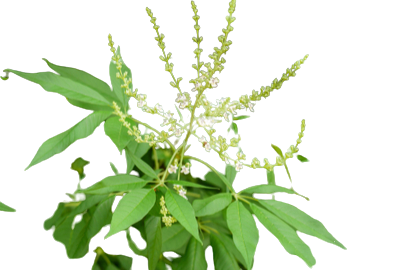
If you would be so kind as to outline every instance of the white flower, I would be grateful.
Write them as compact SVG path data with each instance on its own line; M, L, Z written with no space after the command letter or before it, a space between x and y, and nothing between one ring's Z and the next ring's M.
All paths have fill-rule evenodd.
M187 199L186 195L185 197L186 191L187 190L181 189L179 191L179 195L185 198L186 199Z
M170 111L168 111L166 115L167 118L171 118L174 114L175 113L170 113Z
M178 102L181 102L186 100L186 96L183 94L178 93L178 96L176 100L174 101Z
M209 152L210 152L211 148L209 143L206 143L205 146L204 145L206 151Z
M254 104L250 102L249 101L248 106L251 112L254 112L253 106L254 108L255 104Z
M207 125L206 119L202 116L203 117L199 117L198 120L199 125L202 127L206 125Z
M203 136L200 138L199 137L199 142L203 143L207 142L206 138Z
M236 171L241 171L239 170L243 168L243 164L241 162L237 161L235 161Z
M160 125L162 126L167 125L169 121L169 119L168 118L164 118L163 121L164 122Z
M161 105L157 104L156 103L155 109L159 112L163 113L163 109Z
M195 85L195 87L190 90L193 92L194 92L199 89L202 85L198 82L196 82Z
M226 153L223 155L225 156L225 160L224 160L226 164L230 164L228 157L228 154Z
M180 103L179 108L182 109L183 109L188 106L189 103L185 100L184 101Z
M176 173L177 166L173 165L172 165L168 168L168 172L171 173Z
M189 168L185 166L184 165L181 169L181 172L185 174L189 174Z
M226 121L229 122L229 118L228 117L229 115L226 111L223 115Z
M212 86L214 88L216 88L218 83L219 83L219 79L215 77L215 78L210 79L209 82Z
M183 134L184 130L182 129L177 129L175 132L175 136L179 137Z
M169 131L174 131L176 128L173 124L169 129Z
M147 104L146 101L142 100L140 100L139 102L138 100L137 106L140 108L146 105Z

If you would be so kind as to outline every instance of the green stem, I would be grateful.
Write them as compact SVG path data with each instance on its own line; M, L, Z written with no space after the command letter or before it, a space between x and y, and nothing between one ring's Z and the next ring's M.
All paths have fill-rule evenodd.
M163 254L161 254L161 258L164 262L170 266L172 266L172 264L170 260L163 256Z
M134 118L130 118L134 121L152 130L158 134L161 135L161 133L157 130L149 125ZM169 145L172 150L175 151L175 148L171 142L167 139L165 139L165 140Z
M200 194L190 192L186 192L186 195L189 196L199 198L201 198Z
M155 170L158 170L159 168L159 166L157 154L154 144L152 147L153 151L153 156L155 164Z

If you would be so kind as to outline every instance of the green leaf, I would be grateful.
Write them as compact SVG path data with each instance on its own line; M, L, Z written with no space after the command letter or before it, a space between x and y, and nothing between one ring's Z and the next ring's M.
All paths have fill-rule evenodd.
M44 222L44 229L47 230L51 229L52 227L52 226L56 225L57 221L61 218L66 207L65 208L65 203L59 203L57 208L52 217L51 217Z
M290 194L294 194L294 192L290 189L275 185L263 184L262 185L258 185L247 188L239 192L240 193L250 193L267 194L271 194L277 192L284 192Z
M252 203L250 206L253 212L262 224L277 238L288 253L295 255L303 259L308 266L312 267L316 262L309 247L300 239L295 230L283 221L276 216L270 212Z
M234 134L237 136L238 132L238 129L236 123L233 121L232 121L229 126L227 130L227 135L228 137L231 130L233 133Z
M283 160L284 158L284 157L281 149L275 145L271 144L272 148L282 157Z
M169 183L177 185L193 187L197 188L212 189L219 189L217 188L211 187L195 183L187 181L179 180L166 180L166 183Z
M84 166L88 165L90 162L85 160L80 157L79 156L71 165L71 169L77 171L79 175L79 179L81 180L85 178L86 175L84 173Z
M88 110L97 111L108 111L113 112L113 108L110 107L106 105L97 105L76 100L68 98L66 98L67 101L74 106L84 109Z
M62 152L73 143L77 140L85 138L92 134L94 131L100 124L103 121L111 115L111 112L105 111L100 111L92 113L68 130L49 139L43 143L37 152L35 156L29 165L25 170L57 154Z
M112 217L112 213L111 209L116 196L112 195L103 200L98 204L88 225L87 231L86 232L86 236L88 239L92 239L101 229L103 227L106 225L110 224Z
M185 229L191 234L201 243L202 242L199 236L198 229L198 224L196 220L194 211L190 203L185 199L179 195L176 194L168 189L166 193L165 200L166 206L172 216L176 218Z
M134 140L131 140L127 146L126 148L128 148L131 152L132 154L138 158L142 158L147 152L150 148L150 145L147 143L138 143ZM133 160L131 158L127 151L126 152L127 169L126 174L130 174L134 166Z
M230 165L226 165L225 172L226 178L232 185L236 176L237 172L235 168L236 167L234 167Z
M302 162L309 162L309 161L306 157L299 155L297 155L297 159Z
M111 168L115 174L116 175L118 175L119 174L117 169L113 163L111 161L110 164Z
M130 234L129 227L126 231L126 235L128 243L129 246L132 251L137 255L143 256L147 257L147 247L144 249L139 249L135 243L132 239Z
M119 121L120 117L119 116L115 116L106 120L104 126L104 130L106 135L109 136L120 152L121 153L122 151L128 144L133 138L128 133L128 129ZM125 121L131 124L129 125L133 125L134 123L131 119L127 118L126 117Z
M16 210L8 206L1 202L0 203L0 211L9 212L16 212Z
M132 175L122 174L117 174L119 175L111 176L107 177L91 186L81 191L87 194L105 194L113 192L126 192L131 191L137 189L143 188L148 182L136 176Z
M273 170L271 171L267 170L267 181L269 185L275 185L275 175Z
M236 247L234 243L232 238L223 233L220 233L218 237L222 241L225 246L230 252L238 262L239 262L245 267L246 267L246 263L242 255Z
M175 107L179 115L180 121L180 122L184 122L183 117L180 111L176 105L175 106Z
M66 257L70 260L80 259L86 256L89 250L91 239L88 239L86 234L87 230L87 222L85 217L87 213L83 213L79 216L82 218L78 221L76 221L76 216L71 216L67 218L58 226L52 231L52 236L55 241L63 245L66 252Z
M155 270L160 256L162 253L162 240L161 221L161 217L149 216L144 220L145 229L147 237L147 248L148 262L148 266L149 270Z
M124 196L120 201L114 212L111 224L109 233L105 237L105 239L121 231L126 229L133 224L141 220L150 210L153 206L155 201L155 192L151 189L135 189L130 192Z
M295 207L289 204L273 200L259 200L259 203L269 210L271 212L293 227L302 232L309 235L314 236L322 240L340 247L346 250L346 248L330 234L321 222L311 217L302 211Z
M225 185L221 180L219 176L214 172L213 171L209 171L205 176L205 180L206 182L218 187L222 190L226 190L226 186Z
M121 101L121 104L117 104L120 106L124 108L126 108L127 112L129 108L128 104L130 97L128 96L124 93L126 89L121 87L124 83L125 82L121 79L116 77L116 73L118 73L117 65L114 61L110 61L110 65L109 67L111 83L116 97ZM121 69L123 75L126 71L127 73L127 78L132 79L132 73L123 60L121 56L120 50L120 46L119 45L116 51L116 54L120 56L120 60L122 64L122 68ZM129 89L133 91L133 83L129 83Z
M191 237L191 235L182 225L177 223L178 224L174 224L170 227L165 226L161 229L162 233L162 252L172 251L174 252L183 246L185 246L188 242Z
M63 77L67 78L79 83L92 89L98 93L106 99L110 104L114 101L121 106L120 101L111 90L108 84L101 80L84 71L73 68L68 67L60 66L50 63L47 59L43 58L46 62L48 66ZM111 109L107 105L106 108Z
M155 179L159 179L155 171L146 163L141 159L134 155L129 149L130 148L126 148L126 153L128 153L134 164L145 174Z
M93 89L87 86L80 83L51 72L27 73L9 69L5 69L6 72L11 72L25 79L38 84L42 86L46 91L61 94L67 98L77 100L88 103L97 105L108 106L112 106L111 102L104 97Z
M133 259L129 257L122 255L113 255L105 253L101 247L97 247L94 251L96 254L96 256L92 270L130 270L132 269L132 265Z
M205 257L205 252L202 245L199 241L193 237L192 237L189 242L188 247L187 245L186 251L178 265L177 270L207 270L207 263Z
M220 237L212 233L213 234L210 234L211 245L213 250L213 257L215 270L239 270L240 268L233 255L228 248L220 238Z
M257 244L259 239L259 235L257 227L253 217L243 204L238 201L233 201L229 206L226 211L226 218L228 226L233 235L233 241L235 245L240 252L243 256L245 260L247 268L250 270L252 266L252 262L255 252Z
M251 117L247 115L244 115L242 116L233 117L234 122L235 121L245 119Z
M232 201L232 195L229 193L220 193L215 195L211 196L206 199L198 199L193 201L192 204L193 208L195 211L196 216L206 216L214 214L226 208Z

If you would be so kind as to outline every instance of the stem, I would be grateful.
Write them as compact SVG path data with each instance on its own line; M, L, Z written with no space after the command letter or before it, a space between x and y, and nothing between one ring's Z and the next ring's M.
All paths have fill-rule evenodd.
M178 151L183 145L182 145L178 147L179 148L175 150L170 160L169 159L169 164L167 166L165 170L168 172L168 169L172 163ZM166 177L167 173L165 173L162 178L161 183L164 183L164 181Z
M167 264L171 266L172 266L172 264L170 260L163 256L163 254L161 254L161 259Z
M157 130L149 125L136 119L131 117L132 120L150 129L154 131L158 134L161 135L161 133ZM171 142L167 139L165 139L165 140L169 145L172 150L175 151L175 148Z
M200 194L190 192L186 192L186 195L189 196L199 198L201 198Z
M152 147L153 151L153 156L155 163L155 170L158 170L159 168L159 166L157 154L154 144Z

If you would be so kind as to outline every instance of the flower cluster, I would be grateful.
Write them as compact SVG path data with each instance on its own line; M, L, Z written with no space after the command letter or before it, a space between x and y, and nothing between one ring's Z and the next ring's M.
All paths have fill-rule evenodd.
M197 44L197 48L194 52L198 63L191 66L197 70L197 78L190 80L195 86L190 90L197 93L193 106L190 93L181 91L179 84L182 78L175 79L173 72L173 64L169 62L172 53L165 54L164 34L160 34L158 30L160 26L156 25L156 19L150 9L146 9L157 35L156 40L163 54L159 58L165 62L165 70L171 74L173 81L169 83L179 91L175 100L181 110L187 109L191 114L190 123L180 125L171 112L163 113L163 107L158 103L154 108L147 106L146 95L131 91L128 86L132 79L127 78L127 72L121 73L121 58L115 52L110 34L109 37L109 44L114 55L112 59L116 62L118 71L117 77L124 81L123 87L127 95L134 97L137 101L137 106L147 113L157 114L163 117L162 127L169 126L167 131L160 131L156 141L153 133L146 135L144 141L140 136L140 132L136 127L130 128L130 124L125 120L125 116L119 112L120 119L129 129L129 134L135 136L137 142L163 142L173 135L180 138L185 132L189 132L183 143L187 144L190 135L197 137L203 148L209 153L213 149L226 164L234 165L238 172L245 166L253 168L264 168L271 171L276 166L281 166L285 164L285 160L292 157L299 150L297 147L303 137L304 121L303 119L302 130L295 146L290 146L284 156L277 156L275 164L270 164L268 159L264 157L264 165L255 157L250 164L245 164L246 156L240 149L236 158L230 158L226 151L230 147L239 147L240 136L230 139L230 145L221 135L217 138L212 134L217 131L212 127L216 123L222 122L221 118L228 122L235 118L238 110L245 109L254 112L255 101L259 101L262 97L267 98L274 89L280 89L284 81L295 76L295 71L299 69L301 64L307 59L308 55L293 64L282 76L280 80L276 79L272 82L271 86L261 87L260 92L253 90L251 95L241 95L239 100L231 101L230 97L218 99L215 104L210 103L203 93L207 89L217 88L219 81L214 75L216 71L221 72L226 61L222 56L228 51L232 42L226 38L233 29L231 23L236 20L232 15L235 9L235 4L232 0L229 10L229 14L226 18L228 24L227 28L222 30L224 34L217 39L223 44L220 48L214 48L215 52L208 56L213 60L213 64L200 62L200 55L202 51L199 43L204 39L199 36L199 25L196 5L192 2L192 8L195 13L194 19L196 23L195 27L197 36L192 39ZM168 166L166 170L170 173L174 173L179 169L177 161ZM198 128L202 129L208 134L209 138L203 135L199 136L195 133ZM205 111L196 116L194 110L202 106ZM189 173L189 167L185 166L181 168L181 172L185 174ZM183 123L182 113L176 108ZM205 70L200 70L204 66ZM183 189L178 188L179 192Z
M178 192L179 195L186 199L188 198L185 195L187 191L188 190L186 190L180 185L174 185L174 189Z
M164 197L163 195L160 199L160 204L161 208L160 212L163 216L162 218L162 222L165 223L165 226L170 227L173 223L177 222L176 218L172 216L166 216L171 214L170 213L168 209L166 208L165 203Z

